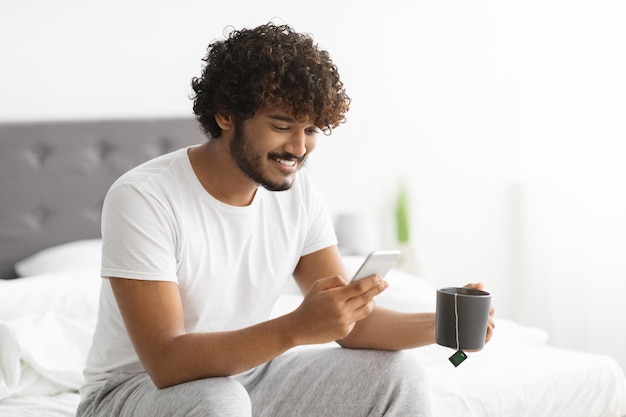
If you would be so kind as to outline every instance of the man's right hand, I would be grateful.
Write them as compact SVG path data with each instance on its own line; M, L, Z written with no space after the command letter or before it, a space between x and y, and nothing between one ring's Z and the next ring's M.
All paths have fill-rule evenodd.
M375 305L374 297L386 289L389 284L378 275L371 276L348 284L344 279L339 276L328 277L315 281L305 296L299 307L290 314L298 327L296 340L296 344L311 344L331 342L346 337L352 330L357 322L368 316L373 310Z

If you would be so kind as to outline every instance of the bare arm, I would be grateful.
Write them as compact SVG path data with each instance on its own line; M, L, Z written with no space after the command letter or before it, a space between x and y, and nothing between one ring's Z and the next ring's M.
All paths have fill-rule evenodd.
M355 323L350 333L346 337L336 340L339 344L345 347L390 350L397 350L417 347L435 343L435 312L417 313L407 313L395 311L376 306L372 302L370 313ZM347 282L348 278L339 253L337 249L335 247L325 249L311 256L302 258L294 275L302 291L306 293L307 286L320 275L324 276L336 274L345 277L344 281ZM493 307L486 335L487 342L491 338L495 325L493 319ZM469 286L481 289L483 284L467 284ZM358 284L356 283L349 283L347 288ZM386 283L382 283L381 291L386 287ZM362 281L373 280L373 276Z
M390 350L397 350L418 347L435 343L435 333L436 321L434 312L418 313L408 313L398 312L380 307L376 307L368 317L358 322L353 331L346 338L337 341L344 347ZM491 338L495 327L494 310L492 305L484 341L488 342ZM467 284L466 287L482 289L483 283Z
M435 318L433 313L419 313L411 314L397 312L375 306L372 299L368 315L361 320L355 323L350 333L345 337L337 339L338 344L346 347L396 350L434 343L435 337ZM294 275L303 293L307 292L309 286L321 276L342 276L344 283L348 282L347 274L340 255L336 247L331 247L302 258ZM362 282L372 282L376 278L372 276L360 281L348 284L347 287L355 286ZM381 290L387 287L383 281Z
M295 345L296 333L293 329L298 327L290 317L283 317L236 331L208 333L186 333L184 328L183 311L177 284L170 282L159 282L112 278L111 285L131 340L138 355L146 370L157 386L161 388L188 381L207 377L232 375L252 368L274 357Z

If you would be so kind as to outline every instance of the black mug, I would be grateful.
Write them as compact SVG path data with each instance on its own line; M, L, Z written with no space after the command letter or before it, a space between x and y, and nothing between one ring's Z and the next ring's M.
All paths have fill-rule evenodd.
M485 291L475 289L458 287L448 287L437 290L436 311L436 344L459 350L479 350L484 347L491 303L491 294Z

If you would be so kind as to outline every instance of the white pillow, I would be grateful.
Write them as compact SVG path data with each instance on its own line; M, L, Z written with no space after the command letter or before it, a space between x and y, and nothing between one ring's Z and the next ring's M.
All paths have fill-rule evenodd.
M100 270L101 254L102 239L84 239L46 248L16 263L15 268L17 275L22 277L56 272L76 270Z
M409 312L434 312L436 305L436 287L425 279L398 269L393 269L384 277L390 286L375 298L378 305L400 311Z

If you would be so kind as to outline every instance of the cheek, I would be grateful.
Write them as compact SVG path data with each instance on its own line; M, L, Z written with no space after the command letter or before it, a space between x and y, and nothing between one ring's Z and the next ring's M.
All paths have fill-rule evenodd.
M308 138L305 143L306 153L308 154L312 152L316 147L317 142L317 138L315 137L311 137L313 138Z

